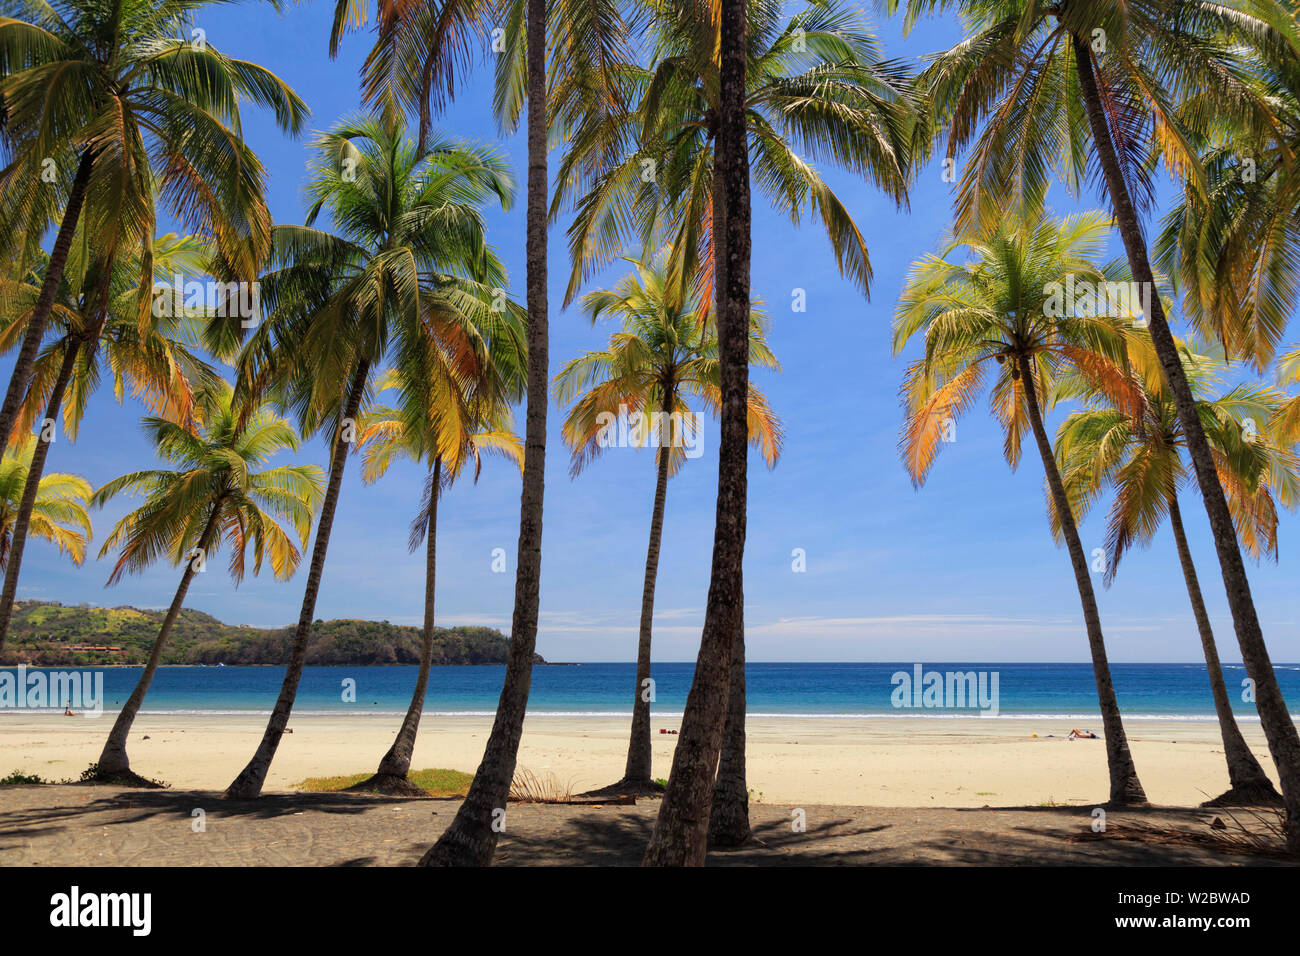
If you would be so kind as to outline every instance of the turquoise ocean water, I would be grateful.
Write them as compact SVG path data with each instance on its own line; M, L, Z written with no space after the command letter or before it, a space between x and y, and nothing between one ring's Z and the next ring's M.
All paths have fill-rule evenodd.
M949 718L976 714L970 707L896 707L896 673L914 674L914 663L751 663L746 670L750 716L822 717ZM1000 716L1025 718L1096 719L1098 711L1091 667L1087 664L1006 663L994 664L926 662L924 671L985 673L986 689L996 673ZM270 712L284 673L280 667L164 667L157 673L144 707L144 713L238 714ZM306 667L294 711L298 714L402 713L407 706L417 670L413 666L384 667ZM588 663L575 665L536 667L533 675L529 713L557 715L620 716L629 714L635 673L631 663ZM1202 664L1112 664L1113 677L1122 710L1128 719L1214 719L1207 672ZM425 714L488 715L494 712L504 675L504 666L433 667ZM652 712L663 718L681 714L693 671L692 663L657 663L651 671L656 683ZM118 710L139 677L140 668L103 668L105 710ZM1283 692L1293 712L1300 712L1300 664L1275 665ZM1242 700L1245 669L1228 665L1224 675L1238 715L1254 719L1254 705ZM347 699L348 681L355 681L355 700Z

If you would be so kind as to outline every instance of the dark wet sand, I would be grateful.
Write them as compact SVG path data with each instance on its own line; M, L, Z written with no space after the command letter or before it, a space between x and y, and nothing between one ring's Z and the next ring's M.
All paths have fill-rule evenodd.
M454 817L460 800L402 799L355 794L273 793L251 802L226 801L211 791L146 791L104 786L59 785L0 788L0 865L326 866L411 865ZM1109 812L1105 836L1092 835L1090 808L1068 807L978 809L805 806L806 831L793 830L793 807L755 803L750 813L760 845L709 855L712 865L890 865L945 864L1008 865L1271 865L1283 861L1207 848L1123 838L1143 827L1174 827L1205 834L1214 815L1209 811L1161 808ZM496 859L497 865L635 865L639 862L657 811L657 800L640 800L635 807L510 804Z

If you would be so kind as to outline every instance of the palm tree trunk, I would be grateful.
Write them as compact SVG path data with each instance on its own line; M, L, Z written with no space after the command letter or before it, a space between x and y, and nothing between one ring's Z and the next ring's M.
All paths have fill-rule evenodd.
M1187 542L1176 495L1171 495L1169 504L1170 518L1179 558L1207 664L1214 703L1224 745L1231 789L1210 803L1223 805L1252 804L1277 804L1281 800L1263 769L1249 748L1234 717L1212 629L1204 603L1192 557Z
M1243 662L1254 686L1257 709L1280 779L1288 819L1287 842L1291 851L1300 852L1300 739L1277 682L1253 602L1234 527L1189 386L1155 286L1138 217L1122 175L1107 124L1087 42L1077 35L1072 39L1085 109L1134 280L1152 290L1148 322L1153 343L1174 401L1207 512Z
M48 262L39 295L27 325L8 388L0 410L0 450L7 447L23 398L30 384L35 362L53 307L87 192L93 164L91 150L83 149L56 238ZM0 649L3 649L3 635L0 635Z
M260 795L264 782L290 716L303 668L328 546L350 444L345 438L344 428L340 427L333 447L327 487L318 521L310 568L299 619L293 638L290 657L280 693L261 741L251 760L225 791L225 797L232 799L254 799ZM343 420L355 420L370 369L369 360L361 359L355 372L342 416Z
M1129 748L1114 690L1087 560L1081 544L1072 511L1043 422L1031 365L1027 356L1020 354L1017 359L1029 417L1045 470L1052 497L1071 559L1082 605L1103 724L1110 782L1109 804L1117 806L1147 803L1146 796L1138 778Z
M195 572L194 560L187 560L186 569L156 638L144 670L128 700L118 715L96 765L96 778L117 780L131 773L126 744L133 724L153 679L171 630L183 606L184 600ZM197 543L197 547L206 554L221 515L221 501L217 500L208 521Z
M720 178L726 202L714 208L715 233L719 211L725 210L721 244L715 239L715 282L719 305L717 318L722 405L718 488L710 585L700 648L667 786L643 862L651 866L701 866L705 862L715 774L717 770L727 706L734 638L742 620L743 597L741 583L746 528L747 458L748 329L750 297L750 198L745 101L747 0L722 0L720 10L720 102L714 176Z
M716 847L736 847L747 843L752 836L748 811L749 807L746 773L746 691L744 626L742 611L741 622L734 640L728 706L709 826L709 844Z
M622 781L617 786L624 788L656 789L652 779L652 756L650 714L650 704L647 693L647 682L650 678L653 610L669 472L669 456L667 448L657 450L656 484L644 576L631 730L625 773Z
M397 791L422 795L424 791L407 781L426 694L433 652L436 568L436 539L437 511L441 477L441 456L435 456L432 474L428 521L426 532L426 574L422 654L416 684L411 701L394 743L381 760L376 774L354 789L379 789L385 792Z
M43 427L34 449L17 515L14 522L5 571L3 588L0 592L0 653L3 649L12 613L25 545L30 522L50 445L54 439L53 430L55 426L50 425L51 433L47 441ZM48 401L45 417L47 421L57 423L63 399L74 369L81 342L74 338L67 343L58 375Z
M547 407L548 399L547 203L546 0L527 0L527 70L528 104L527 127L528 169L526 220L526 304L528 312L528 372L524 468L522 483L515 598L506 675L493 725L483 756L465 800L449 827L419 861L421 866L487 866L494 855L514 774L530 688L536 640L540 582Z

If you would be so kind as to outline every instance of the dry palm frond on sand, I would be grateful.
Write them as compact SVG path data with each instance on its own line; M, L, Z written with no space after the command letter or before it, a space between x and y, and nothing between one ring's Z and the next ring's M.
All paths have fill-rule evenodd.
M1294 855L1287 852L1284 828L1285 820L1283 811L1270 809L1238 809L1235 813L1227 808L1218 808L1231 822L1226 822L1219 816L1213 817L1203 828L1190 826L1182 827L1137 823L1109 824L1104 832L1082 834L1071 838L1071 842L1111 839L1124 839L1150 843L1208 848L1225 852L1293 859Z
M562 783L552 771L542 776L528 769L522 769L516 772L511 785L509 797L512 801L524 803L563 804L572 802L572 783Z

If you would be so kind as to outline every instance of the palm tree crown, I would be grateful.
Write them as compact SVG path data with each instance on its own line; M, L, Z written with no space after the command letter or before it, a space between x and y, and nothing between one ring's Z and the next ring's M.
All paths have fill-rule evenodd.
M301 551L281 522L285 522L304 547L323 488L321 469L313 465L290 465L262 468L278 453L297 450L300 441L291 424L266 409L244 410L235 401L229 385L200 395L201 426L198 434L161 417L144 418L144 426L160 457L175 468L143 470L122 475L96 490L91 502L99 507L121 493L144 495L145 503L121 519L104 543L99 556L121 549L108 583L127 573L140 573L164 556L175 564L198 557L192 550L202 548L204 562L225 546L230 550L229 573L237 583L245 576L247 552L251 549L255 575L267 559L277 579L289 578L300 563ZM202 531L212 521L213 539L202 544Z
M20 410L15 435L26 434L44 411L68 350L79 349L62 409L64 432L74 441L90 398L108 372L115 397L120 401L128 394L142 401L151 414L191 426L195 389L215 388L220 376L200 354L203 309L185 308L183 290L169 288L176 276L197 280L211 254L211 246L197 236L168 234L153 240L153 294L163 307L150 308L146 323L138 319L140 248L131 256L107 257L97 254L82 230L73 244L52 313L60 334L38 355L31 384ZM10 348L17 342L38 297L47 256L20 280L0 280L0 311L6 324L0 336L0 348Z
M573 300L582 281L627 248L672 248L676 254L669 273L679 282L699 278L701 298L707 303L712 289L714 249L714 153L720 104L717 9L701 0L655 0L649 5L648 65L628 64L616 74L628 110L594 113L572 130L572 145L558 169L552 216L571 201L578 211L568 233L573 266L565 301ZM905 202L913 119L907 74L899 63L884 60L861 12L835 0L816 0L787 20L777 0L757 0L749 4L749 67L746 82L746 126L755 186L796 224L807 214L822 221L840 270L866 293L872 275L866 241L841 200L811 163L827 161L862 175L898 202Z
M687 401L691 396L716 415L721 403L720 370L715 326L699 303L682 304L669 283L666 268L634 263L635 268L612 289L592 291L582 301L593 322L607 315L623 319L622 328L611 335L608 349L585 353L565 364L554 380L554 395L561 404L573 403L562 428L565 441L573 450L571 473L575 476L603 450L611 415L639 415L646 426L637 430L641 439L650 440L653 415L664 413L668 424L658 441L669 457L669 474L675 474L686 459L686 446L695 441L699 420ZM763 394L751 384L748 402L749 437L771 467L780 455L782 429ZM763 368L780 369L765 341L761 312L751 308L749 363Z
M390 111L381 117L359 117L318 136L309 190L312 201L306 225L275 227L270 267L261 280L261 299L266 317L240 353L241 384L256 390L276 386L281 400L296 411L304 434L311 434L323 423L336 424L343 398L361 362L371 367L391 356L409 400L418 409L438 408L435 392L452 390L447 364L431 360L430 349L452 349L459 354L457 372L477 367L479 387L496 388L524 364L520 309L504 295L505 272L495 251L486 243L481 207L493 198L508 207L513 182L496 150L439 138L422 154L404 134L398 117ZM211 337L232 351L240 330L227 321ZM334 234L313 225L326 212L338 230ZM448 435L448 447L457 448L456 436ZM499 365L500 375L486 374Z
M79 565L84 561L85 553L92 531L87 507L92 493L91 485L82 477L71 474L48 474L40 480L27 534L49 541ZM11 444L0 461L0 571L7 566L14 525L37 440L28 434L20 444Z
M1143 401L1120 410L1080 382L1063 382L1059 397L1086 396L1089 406L1067 416L1058 429L1056 451L1075 518L1081 521L1108 484L1116 490L1108 516L1105 581L1112 582L1123 556L1131 544L1147 545L1167 515L1170 501L1190 480L1184 457L1185 441L1173 402L1148 344L1138 340L1132 350L1135 368L1147 370L1136 384ZM1219 480L1224 489L1242 545L1251 555L1276 554L1278 517L1275 496L1294 503L1300 484L1295 456L1275 443L1268 427L1286 397L1274 388L1240 384L1221 390L1227 367L1221 346L1180 342L1187 377L1198 397L1198 412L1215 456Z
M359 419L357 446L366 449L362 477L367 484L379 481L398 457L424 463L432 470L436 460L438 464L438 485L426 487L421 509L412 525L410 546L413 551L425 533L431 499L456 482L467 466L472 464L473 478L478 481L484 453L498 454L522 468L524 446L513 430L509 406L499 402L489 407L473 406L463 400L430 411L423 417L413 421L408 409L375 403L365 409ZM389 373L380 377L376 390L380 393L401 387L399 376ZM460 440L458 445L449 448L442 434L454 432Z
M894 331L894 353L899 354L915 334L924 335L924 354L907 369L903 392L908 418L901 445L907 470L915 482L922 484L944 440L946 426L973 406L994 370L989 395L990 410L1005 430L1004 455L1013 468L1019 461L1022 436L1029 424L1020 359L1030 362L1038 401L1049 398L1053 381L1063 372L1075 368L1120 402L1131 402L1131 388L1125 376L1127 329L1135 317L1092 314L1078 310L1053 316L1053 299L1067 283L1094 288L1128 278L1123 266L1112 264L1100 269L1090 258L1102 250L1110 224L1099 213L1084 213L1057 220L1048 216L1019 223L1005 218L990 230L961 233L946 243L939 254L925 257L914 266L898 303ZM971 254L966 262L949 261L962 248Z
M152 276L147 246L154 233L156 195L189 230L212 236L229 259L242 265L242 278L250 278L259 252L265 252L271 225L264 200L265 178L262 166L242 139L240 107L245 100L272 109L279 126L296 134L307 116L307 107L286 84L263 67L219 53L196 23L196 14L223 0L129 0L108 4L91 0L54 0L48 3L19 3L20 16L0 18L0 94L7 108L2 142L9 162L0 173L0 194L5 195L3 245L23 241L29 254L60 203L41 184L41 162L53 158L64 194L81 155L89 155L91 164L85 220L105 253L124 243L145 242L143 276Z

